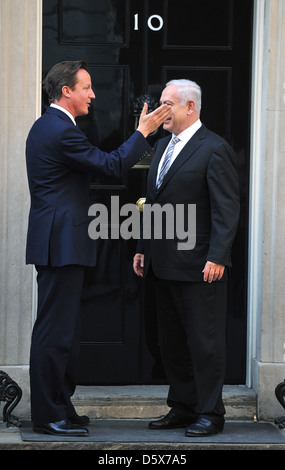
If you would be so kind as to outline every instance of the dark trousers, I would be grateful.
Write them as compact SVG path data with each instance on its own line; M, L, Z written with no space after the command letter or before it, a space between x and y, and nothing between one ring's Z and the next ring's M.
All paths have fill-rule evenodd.
M226 328L227 282L200 283L162 280L155 278L157 296L159 337L162 359L166 375L170 385L167 404L184 418L187 417L191 420L199 416L204 416L219 424L223 424L225 411L222 398L222 389L224 380L226 357Z
M76 386L80 343L80 308L84 271L84 266L67 266L59 267L37 266L38 300L38 307L37 318L33 329L30 360L31 408L32 421L36 423L45 423L57 421L68 418L76 413L70 399L74 392Z

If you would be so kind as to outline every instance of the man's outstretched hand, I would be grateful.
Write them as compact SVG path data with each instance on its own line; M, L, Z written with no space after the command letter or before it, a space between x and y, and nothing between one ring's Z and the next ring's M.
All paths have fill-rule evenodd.
M166 105L162 105L158 108L151 112L152 113L147 114L148 106L146 102L141 113L137 130L139 131L146 137L153 132L169 117L170 111L169 107Z

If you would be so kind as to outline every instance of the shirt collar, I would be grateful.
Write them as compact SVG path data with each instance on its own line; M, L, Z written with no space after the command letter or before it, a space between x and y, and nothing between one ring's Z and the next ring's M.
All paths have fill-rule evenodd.
M55 108L58 109L66 114L71 119L75 126L76 126L76 122L72 114L64 108L63 107L53 103L50 106Z
M201 121L199 118L195 123L190 126L183 131L179 134L177 136L182 141L186 143L202 125ZM173 133L172 137L176 136L174 134Z

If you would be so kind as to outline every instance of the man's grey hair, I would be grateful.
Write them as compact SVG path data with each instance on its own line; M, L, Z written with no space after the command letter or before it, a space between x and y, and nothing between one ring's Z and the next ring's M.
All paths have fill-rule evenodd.
M185 105L188 100L193 100L195 103L195 107L198 114L200 114L201 106L202 91L200 86L195 82L190 80L184 79L175 79L168 82L165 86L174 85L178 88L178 92L180 100L182 105Z

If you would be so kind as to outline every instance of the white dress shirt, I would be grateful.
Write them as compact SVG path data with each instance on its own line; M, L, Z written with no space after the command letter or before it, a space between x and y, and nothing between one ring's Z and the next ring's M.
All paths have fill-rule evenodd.
M179 142L175 145L173 153L171 158L170 165L171 166L174 161L186 144L193 136L202 125L202 124L199 118L196 122L176 136L177 137L179 138ZM168 148L168 145L165 150L160 160L158 167L157 177L157 179L160 172L160 169L162 164L164 160L164 158ZM175 134L172 134L172 138L175 137ZM171 139L169 143L170 145Z

